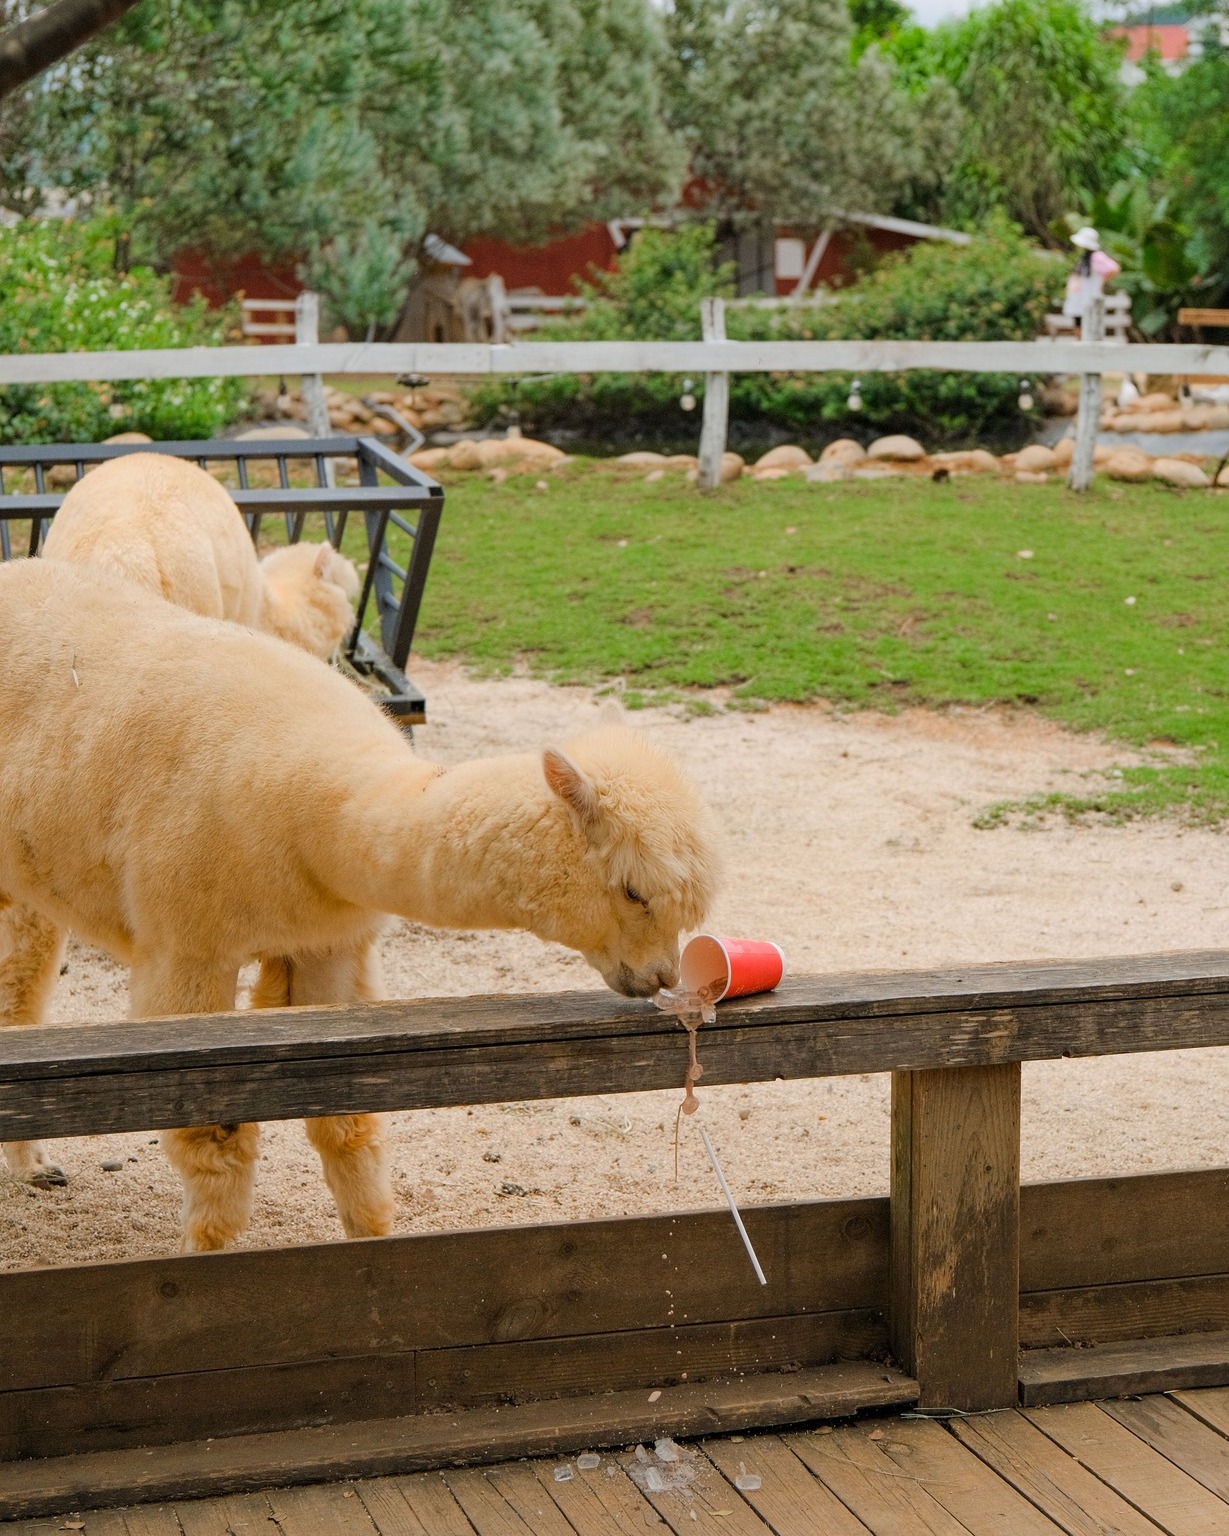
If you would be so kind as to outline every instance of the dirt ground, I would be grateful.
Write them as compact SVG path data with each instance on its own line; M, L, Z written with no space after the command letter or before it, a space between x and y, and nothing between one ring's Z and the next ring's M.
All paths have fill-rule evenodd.
M1004 711L840 715L818 705L686 718L660 709L640 712L634 721L677 754L704 788L726 827L728 879L709 927L780 941L796 973L1180 950L1229 944L1229 844L1222 836L1168 825L974 829L973 818L987 804L1048 789L1077 787L1133 759L1121 748ZM676 1185L671 1144L678 1093L654 1093L397 1115L390 1126L403 1232L709 1207L720 1199L694 1127L685 1128ZM1217 1049L1025 1066L1023 1176L1040 1179L1229 1162L1229 1052ZM700 1109L742 1203L886 1192L888 1181L888 1079L869 1077L703 1089ZM178 1188L152 1134L63 1141L55 1152L71 1178L67 1190L38 1192L0 1175L0 1268L171 1253L176 1248ZM418 664L412 672L428 696L431 724L416 733L421 754L447 761L558 742L595 721L600 703L585 689L557 689L528 679L480 680L453 666ZM520 934L449 934L395 923L383 944L389 996L445 996L483 991L601 987L581 959ZM300 1125L266 1126L254 1223L245 1242L258 1246L340 1238L340 1228ZM119 1019L127 1006L125 974L108 960L74 942L53 1008L56 1021Z

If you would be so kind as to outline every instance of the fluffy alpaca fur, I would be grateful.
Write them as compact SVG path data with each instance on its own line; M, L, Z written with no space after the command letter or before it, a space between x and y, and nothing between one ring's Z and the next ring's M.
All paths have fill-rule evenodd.
M205 617L226 619L273 634L321 657L328 657L348 632L354 619L349 600L358 593L358 578L352 563L327 545L302 544L275 551L259 562L241 514L229 494L213 477L188 460L152 453L133 453L102 463L68 490L44 542L44 557L113 570L169 601Z
M302 544L278 549L259 562L248 530L232 498L212 476L188 461L155 453L135 453L102 463L69 489L45 539L43 558L110 570L200 616L229 620L273 634L321 658L329 657L354 622L350 599L358 593L358 577L351 562L328 545ZM65 935L44 917L16 904L0 911L0 1023L33 1023L45 1015L63 952ZM8 1143L3 1148L11 1171L41 1187L63 1186L67 1179L38 1143Z
M524 929L577 950L620 992L640 997L676 982L679 933L703 920L717 878L711 828L697 794L666 757L625 727L607 727L578 738L563 752L506 756L444 768L418 760L400 732L360 690L300 652L237 626L199 619L102 572L25 560L0 571L0 895L80 934L130 965L134 1018L232 1009L239 967L255 955L266 965L258 1002L346 1002L378 992L373 946L387 912L438 926ZM171 1132L162 1139L185 1184L184 1243L188 1251L220 1247L247 1225L256 1155L256 1127L213 1127ZM351 1115L308 1125L348 1235L387 1232L393 1199L377 1116Z

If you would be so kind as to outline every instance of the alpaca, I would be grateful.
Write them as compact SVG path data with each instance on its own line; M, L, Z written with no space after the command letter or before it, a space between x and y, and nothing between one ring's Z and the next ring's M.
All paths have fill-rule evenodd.
M192 612L256 627L327 659L354 623L350 601L358 593L358 576L352 563L329 545L302 544L276 550L259 561L245 522L230 495L210 474L185 459L153 453L134 453L104 462L68 490L42 547L44 558L108 568Z
M712 828L696 792L666 757L626 726L601 728L557 749L442 766L419 760L401 732L359 688L295 649L243 628L190 615L104 572L24 560L0 571L0 894L103 948L131 967L131 1012L136 1018L231 1009L240 966L254 956L266 966L257 1002L338 1003L372 996L378 987L373 948L387 913L442 927L522 929L577 950L624 996L647 996L676 982L680 932L701 923L717 878ZM162 1140L185 1186L184 1247L188 1252L222 1247L247 1225L252 1196L258 1127L246 1125L172 1130ZM392 1194L378 1115L349 1115L307 1123L347 1235L382 1235L392 1222Z
M328 545L300 544L276 550L259 562L243 518L228 492L210 475L189 461L154 453L135 453L104 462L69 489L44 541L43 558L109 569L193 612L259 628L324 659L333 653L354 622L350 601L358 592L358 576L351 562ZM43 1018L63 956L65 935L43 916L17 905L0 910L0 1021L26 1024ZM68 1179L39 1144L8 1143L3 1148L11 1172L41 1188L62 1187Z

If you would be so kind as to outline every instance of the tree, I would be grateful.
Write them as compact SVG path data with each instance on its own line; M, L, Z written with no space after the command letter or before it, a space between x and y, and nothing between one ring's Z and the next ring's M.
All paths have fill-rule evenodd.
M855 62L851 55L851 19L844 0L675 0L665 19L673 54L670 117L688 143L705 213L735 224L786 222L802 228L828 225L840 209L889 209L897 197L942 179L942 133L921 130L928 113L934 127L953 121L949 91L930 95L924 85L912 99L897 89L891 65L873 48Z
M1125 92L1118 76L1121 46L1107 40L1080 0L998 0L957 21L946 23L929 32L914 27L898 33L886 44L905 79L917 90L927 89L936 75L951 83L965 112L962 152L942 195L946 218L971 225L983 221L992 208L1001 207L1034 236L1052 242L1057 221L1082 198L1108 189L1130 168L1129 154L1124 144Z

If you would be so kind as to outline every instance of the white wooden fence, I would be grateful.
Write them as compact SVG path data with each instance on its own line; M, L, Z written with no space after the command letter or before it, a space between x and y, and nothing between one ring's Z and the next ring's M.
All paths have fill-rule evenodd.
M734 373L897 372L920 368L950 372L1008 373L1023 376L1074 374L1091 381L1109 371L1190 376L1229 376L1229 347L1194 344L1130 344L1103 340L969 341L728 341L715 312L706 326L706 340L691 342L598 341L497 344L441 343L318 343L82 353L0 355L0 386L17 384L295 374L317 379L324 374L402 374L488 376L662 372L718 378ZM704 484L710 484L725 441L724 421L717 422L723 391L710 386L706 400ZM1072 483L1079 487L1090 479L1096 423L1090 420L1076 434L1082 450L1072 466ZM299 335L314 331L307 316ZM1095 394L1091 387L1081 391L1082 400Z

